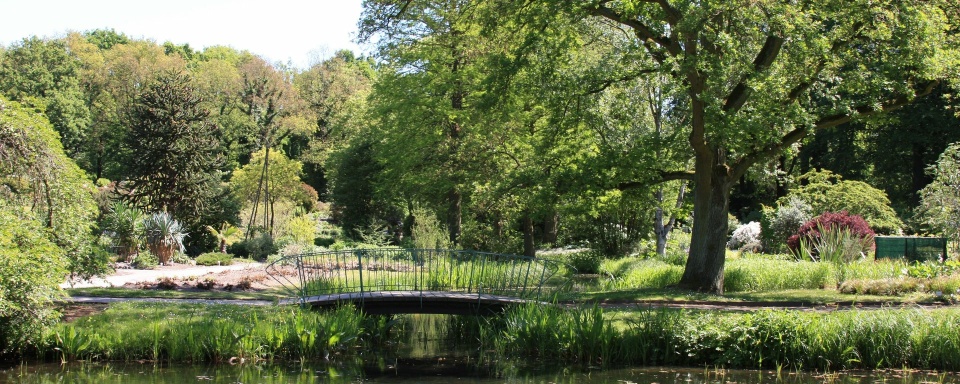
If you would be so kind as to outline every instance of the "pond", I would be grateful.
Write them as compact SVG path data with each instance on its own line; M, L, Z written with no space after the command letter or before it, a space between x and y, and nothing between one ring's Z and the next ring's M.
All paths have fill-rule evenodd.
M410 315L392 319L396 324L392 336L376 350L364 351L356 357L335 356L331 361L228 363L195 365L185 364L94 362L64 364L27 362L19 365L0 367L0 383L315 383L353 383L366 382L389 383L609 383L613 384L648 383L825 383L938 383L943 382L960 383L960 374L919 371L886 371L823 373L734 370L711 368L648 367L604 368L576 366L559 367L543 361L520 361L499 359L478 346L477 335L472 334L474 318L436 315Z

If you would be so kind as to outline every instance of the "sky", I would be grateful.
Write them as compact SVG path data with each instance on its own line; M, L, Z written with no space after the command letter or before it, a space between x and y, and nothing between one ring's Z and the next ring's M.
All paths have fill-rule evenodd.
M169 41L179 45L186 43L196 50L215 45L225 45L240 50L247 50L272 62L291 62L296 67L304 69L344 48L359 53L364 49L352 41L356 36L356 26L361 10L361 0L173 0L153 1L131 0L0 0L0 44L6 46L30 36L49 37L63 36L69 31L81 32L94 29L111 29L137 39L150 39L160 44Z

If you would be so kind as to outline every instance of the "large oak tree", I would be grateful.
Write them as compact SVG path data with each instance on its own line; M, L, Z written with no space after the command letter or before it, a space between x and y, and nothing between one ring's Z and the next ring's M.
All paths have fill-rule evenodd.
M957 25L950 25L954 5L944 1L763 1L738 1L708 2L681 0L601 1L581 2L580 17L605 21L631 35L632 44L614 48L632 50L638 59L620 64L640 72L659 73L673 86L685 90L684 108L689 117L687 146L694 160L694 170L661 169L660 181L685 179L693 181L694 214L693 237L686 269L680 283L683 287L722 294L728 208L731 186L753 166L767 162L815 132L867 116L893 110L931 92L942 81L957 75ZM619 186L626 189L639 184L625 182Z

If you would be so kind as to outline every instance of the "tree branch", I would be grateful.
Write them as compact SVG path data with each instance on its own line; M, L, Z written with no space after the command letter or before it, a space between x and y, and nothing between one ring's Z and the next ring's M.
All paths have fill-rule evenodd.
M754 73L762 72L772 64L780 53L784 40L782 37L774 36L768 36L763 46L753 62L753 67ZM749 97L752 91L746 82L752 75L747 75L736 85L727 98L723 110L729 112L736 112L743 106Z
M911 103L918 98L930 94L940 84L940 80L929 80L916 89L914 96L902 95L881 103L880 108L875 108L870 103L856 107L852 112L821 117L814 125L812 129L805 127L798 127L782 136L778 142L742 158L731 167L731 174L733 178L740 178L753 165L759 161L773 156L808 136L812 132L841 125L861 116L868 116L892 111Z
M634 30L637 37L641 39L651 55L659 62L663 62L664 58L661 52L656 51L652 45L647 43L651 41L667 51L673 56L677 56L682 53L678 44L674 44L669 37L656 34L645 24L636 19L629 18L604 5L605 1L597 4L593 7L587 8L587 12L593 15L602 17L627 26Z
M637 72L616 78L603 80L599 85L586 91L583 95L590 95L595 94L601 92L605 90L614 84L617 83L633 80L641 76L647 74L654 73L657 71L653 69L645 69Z
M656 184L677 180L681 180L692 181L695 173L691 171L659 171L659 178L651 181L640 181L622 182L617 185L617 189L622 191L646 186Z

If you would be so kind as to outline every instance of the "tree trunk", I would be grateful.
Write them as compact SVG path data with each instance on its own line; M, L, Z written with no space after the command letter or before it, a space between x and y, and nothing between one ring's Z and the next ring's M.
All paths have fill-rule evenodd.
M559 214L554 210L552 214L544 221L544 230L542 238L542 242L546 244L550 244L555 245L558 238Z
M449 233L450 242L455 246L459 244L459 237L461 233L462 213L461 207L462 199L461 193L455 188L454 188L449 191L448 198L449 203L447 224Z
M711 154L707 156L697 155L695 172L694 209L694 219L691 243L687 264L679 285L683 288L703 292L723 294L723 277L725 258L725 245L727 240L729 199L732 185L731 178L727 173L727 168L720 160L723 156Z
M533 221L529 214L523 216L523 240L524 256L535 257L536 253L536 248L534 240L534 228Z

